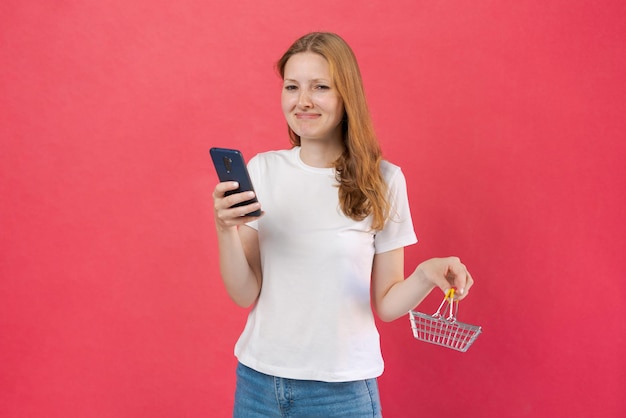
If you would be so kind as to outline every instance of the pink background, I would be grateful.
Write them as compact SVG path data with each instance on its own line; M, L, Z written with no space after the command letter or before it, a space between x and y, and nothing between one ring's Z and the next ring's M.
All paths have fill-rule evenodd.
M456 254L467 263L477 282L469 298L460 304L460 320L483 326L484 332L466 354L415 341L407 318L380 325L387 372L379 379L385 416L488 417L624 417L626 388L624 282L626 157L626 10L623 1L369 1L322 0L312 3L285 1L40 1L3 0L0 15L0 417L228 417L231 411L235 360L231 351L247 314L230 302L219 279L210 194L217 180L207 152L211 146L240 148L248 159L259 151L289 146L279 101L280 82L272 65L295 38L314 29L336 31L352 45L360 61L373 116L386 158L404 167L419 244L407 249L406 273L425 257ZM442 296L434 292L420 309L433 312Z

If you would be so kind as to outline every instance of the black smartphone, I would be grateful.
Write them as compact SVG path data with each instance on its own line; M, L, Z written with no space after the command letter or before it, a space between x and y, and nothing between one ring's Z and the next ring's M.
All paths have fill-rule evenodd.
M210 154L220 182L231 181L235 181L239 183L239 188L235 190L226 192L226 196L236 193L254 190L242 153L236 149L214 148L210 148ZM234 207L243 206L247 205L251 203L257 202L256 196L252 199L234 205ZM252 216L256 217L261 215L261 209L249 213L245 216Z

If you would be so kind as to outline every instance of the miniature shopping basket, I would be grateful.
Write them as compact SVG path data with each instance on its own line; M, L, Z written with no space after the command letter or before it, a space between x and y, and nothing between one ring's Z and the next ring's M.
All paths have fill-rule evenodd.
M414 337L418 340L449 348L463 352L466 352L481 332L481 327L462 323L456 320L456 316L458 312L458 300L454 301L454 287L447 291L445 296L436 313L432 315L429 315L411 310L409 314ZM448 317L444 316L448 310Z

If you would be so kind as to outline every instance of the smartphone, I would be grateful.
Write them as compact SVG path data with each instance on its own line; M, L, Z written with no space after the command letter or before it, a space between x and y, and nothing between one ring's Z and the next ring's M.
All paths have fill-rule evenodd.
M242 153L236 149L214 148L210 148L210 154L220 182L231 181L235 181L239 183L239 188L225 193L226 196L236 193L254 190ZM256 197L235 205L232 207L244 206L258 201ZM244 215L256 217L261 215L260 209Z

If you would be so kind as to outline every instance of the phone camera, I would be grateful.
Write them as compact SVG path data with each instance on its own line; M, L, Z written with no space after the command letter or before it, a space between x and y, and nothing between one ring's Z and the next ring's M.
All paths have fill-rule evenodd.
M223 157L223 162L226 169L227 173L230 173L232 169L232 159L226 156Z

